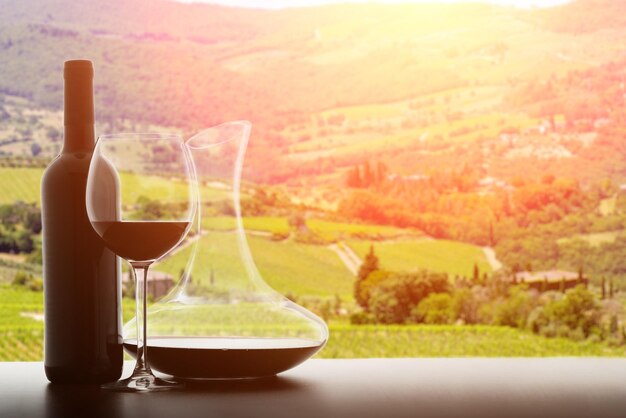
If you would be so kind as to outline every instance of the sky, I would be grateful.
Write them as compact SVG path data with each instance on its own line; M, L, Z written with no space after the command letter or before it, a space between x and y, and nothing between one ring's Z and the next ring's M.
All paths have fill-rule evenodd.
M258 8L277 9L289 7L300 7L339 3L386 3L390 4L395 3L451 3L464 1L468 1L488 3L521 7L547 7L566 3L570 0L177 0L186 3L197 2L219 4L233 6Z

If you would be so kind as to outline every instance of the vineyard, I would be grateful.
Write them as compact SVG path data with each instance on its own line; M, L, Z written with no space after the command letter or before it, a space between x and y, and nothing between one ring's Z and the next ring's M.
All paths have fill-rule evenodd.
M510 328L481 326L369 326L331 325L329 343L316 357L321 358L450 357L529 357L558 356L588 356L623 357L626 353L623 348L612 348L596 343L585 342L579 343L564 339L548 339ZM43 331L41 327L9 330L0 330L0 361L41 361L43 357Z
M43 173L43 169L35 168L20 168L0 167L0 204L11 204L16 201L33 202L39 202L40 198L40 180Z
M0 329L0 361L41 361L43 358L43 330L41 326L36 328Z
M626 352L624 348L612 348L597 343L579 342L558 338L550 339L531 334L527 332L505 327L483 326L432 326L422 325L400 326L360 325L331 326L329 341L326 348L317 356L323 358L417 357L531 357L554 356L625 356Z
M445 326L425 325L388 326L376 325L351 325L336 319L329 322L330 336L326 347L318 354L318 358L415 357L450 357L467 356L490 357L549 356L593 356L622 357L626 355L625 347L612 347L603 343L587 341L578 342L560 338L546 338L512 328L488 326L463 326L449 325ZM43 293L4 285L0 289L0 361L40 361L43 357L43 323L40 316L43 311ZM123 299L124 321L129 321L133 315L133 300Z

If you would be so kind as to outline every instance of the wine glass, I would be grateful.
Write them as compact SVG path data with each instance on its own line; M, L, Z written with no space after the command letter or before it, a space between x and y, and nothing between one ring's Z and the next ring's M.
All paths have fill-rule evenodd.
M136 365L130 378L103 385L102 388L125 391L143 391L164 390L177 387L181 384L154 377L148 362L147 349L147 290L148 270L151 264L163 257L181 242L188 232L196 210L197 202L196 176L189 152L180 136L173 134L146 134L125 133L101 136L98 140L91 161L87 183L86 200L87 213L92 226L110 250L128 261L134 274L136 287L136 320L137 324Z

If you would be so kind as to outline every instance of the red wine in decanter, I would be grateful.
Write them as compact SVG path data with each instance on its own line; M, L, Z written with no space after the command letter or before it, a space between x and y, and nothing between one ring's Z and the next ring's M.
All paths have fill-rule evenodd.
M151 367L161 372L185 379L207 379L250 378L271 376L296 366L309 358L323 346L322 342L300 338L248 338L244 337L228 338L206 337L155 337L148 339L148 356ZM136 356L136 340L124 340L124 347L131 355Z

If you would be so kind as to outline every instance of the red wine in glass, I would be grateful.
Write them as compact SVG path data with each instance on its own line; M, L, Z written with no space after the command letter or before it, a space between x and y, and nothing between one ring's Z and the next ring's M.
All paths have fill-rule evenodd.
M122 391L144 391L165 390L179 387L180 383L167 381L154 376L148 363L147 332L147 279L149 267L178 245L187 234L196 209L197 189L195 173L188 151L180 136L172 134L131 134L102 135L97 142L91 163L87 182L86 205L90 223L107 248L128 261L133 269L136 285L136 305L137 339L134 346L139 347L135 369L129 378L101 386L106 389ZM113 184L119 199L113 200L103 198L113 191ZM115 202L118 206L112 210L110 202ZM163 159L165 153L169 158Z

